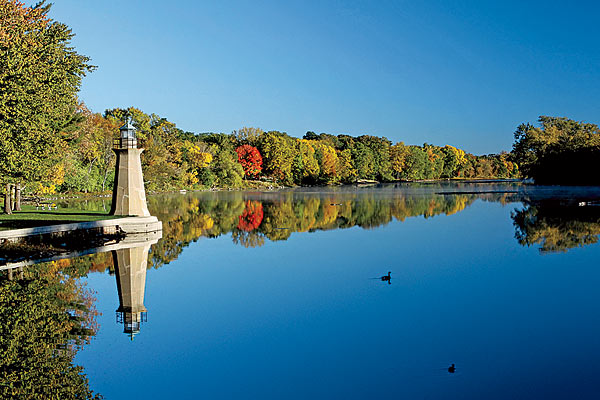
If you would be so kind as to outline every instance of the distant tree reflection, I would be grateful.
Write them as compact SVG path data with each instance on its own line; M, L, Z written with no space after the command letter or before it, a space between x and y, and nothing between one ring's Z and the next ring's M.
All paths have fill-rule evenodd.
M232 234L233 243L241 245L247 248L251 248L263 246L265 242L265 236L262 234L256 231L247 232L242 230L235 230Z
M239 220L237 228L242 231L249 232L253 231L259 227L263 219L263 207L261 202L257 201L253 201L247 200L245 206L243 213L239 216Z
M565 252L570 249L596 243L600 234L600 207L585 201L572 201L568 203L552 200L540 200L536 201L528 201L523 209L515 210L512 215L513 223L516 229L515 237L521 245L526 246L539 245L541 253L554 252Z
M231 233L233 242L247 248L262 246L267 239L272 241L287 240L293 233L350 228L357 226L367 229L375 228L396 220L403 221L407 218L421 216L428 218L438 215L449 215L461 211L479 197L472 194L465 195L461 194L445 196L433 193L416 196L398 192L383 197L375 193L334 193L325 195L290 192L258 193L230 192L214 193L197 193L191 196L171 195L149 197L149 208L163 223L163 239L152 247L149 266L158 267L176 259L186 246L202 237L217 237Z
M428 189L417 193L402 190L378 191L356 191L328 189L323 192L282 191L278 192L199 192L186 195L167 195L149 196L149 210L163 222L163 238L151 248L148 266L156 268L171 262L191 243L201 238L214 238L230 234L234 243L249 248L262 246L268 241L287 240L290 236L297 233L360 227L364 229L371 229L383 226L395 220L402 221L414 217L432 218L441 215L450 215L460 212L477 200L504 204L522 202L524 207L513 212L512 217L516 232L515 237L520 244L525 246L540 245L540 252L566 251L571 248L597 243L600 232L600 207L584 199L585 206L580 206L573 195L562 196L571 200L552 200L536 197L528 198L526 191L520 191L518 186L503 185L498 191L478 191L478 186L466 184L462 186L451 185L447 191L444 186L426 185ZM106 263L98 259L90 268L94 270L106 269ZM409 189L422 188L416 184L412 184ZM402 183L393 189L403 189Z

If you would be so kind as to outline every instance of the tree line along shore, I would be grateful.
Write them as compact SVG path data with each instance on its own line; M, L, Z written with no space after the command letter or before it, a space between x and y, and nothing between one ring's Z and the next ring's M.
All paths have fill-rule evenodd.
M599 184L593 167L600 152L600 132L597 125L574 121L567 118L542 116L538 127L524 123L516 129L513 150L509 153L473 155L451 145L407 145L402 142L394 143L384 137L368 135L355 136L308 132L301 138L292 137L283 132L252 127L243 127L231 133L198 133L183 131L166 118L133 107L108 109L101 113L90 111L77 96L83 78L96 68L88 57L78 54L71 44L73 33L67 26L49 18L50 7L43 2L30 8L17 1L6 1L0 5L0 165L0 181L5 197L4 212L11 212L20 195L33 196L73 192L107 192L113 188L115 157L112 148L113 140L125 118L131 118L140 144L145 150L141 155L146 188L151 192L191 189L251 187L261 181L271 185L312 185L352 183L362 180L390 181L401 180L532 178L538 183Z

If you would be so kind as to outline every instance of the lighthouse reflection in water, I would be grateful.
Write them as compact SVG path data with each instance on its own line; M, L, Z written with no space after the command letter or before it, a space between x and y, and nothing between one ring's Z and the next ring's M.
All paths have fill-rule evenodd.
M141 324L147 321L147 310L144 304L144 297L148 256L149 250L151 245L156 243L162 237L162 231L152 233L148 233L143 235L134 235L126 237L120 248L112 251L115 269L117 288L119 299L119 306L116 312L116 322L124 325L123 332L133 340L134 336L140 332Z

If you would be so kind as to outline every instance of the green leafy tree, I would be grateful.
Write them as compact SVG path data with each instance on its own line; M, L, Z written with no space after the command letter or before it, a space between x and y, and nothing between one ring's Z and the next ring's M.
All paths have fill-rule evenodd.
M261 135L265 133L262 129L253 127L244 127L237 130L233 131L232 135L234 136L240 146L245 144L250 145L256 147Z
M294 181L299 184L304 183L313 184L317 182L320 171L319 163L315 156L315 149L309 140L302 139L296 141L295 158L294 157L293 171Z
M147 114L133 106L126 109L117 108L105 111L104 116L113 121L123 121L127 117L132 118L133 124L136 128L136 135L139 140L138 145L146 150L141 155L142 166L147 187L151 191L163 191L183 188L188 180L188 165L184 160L186 143L181 138L183 132L177 128L175 124L156 114Z
M151 116L139 109L134 107L129 107L125 109L121 108L106 109L103 116L113 121L120 126L128 118L132 119L132 123L136 130L136 135L138 139L145 139L151 132L151 124L152 126Z
M59 191L79 191L92 192L103 191L111 187L114 174L115 162L115 155L112 149L113 139L121 123L113 118L104 118L101 114L91 112L82 102L77 108L76 113L81 119L71 129L63 134L64 139L68 145L67 150L59 164L55 168L64 169L64 178Z
M462 150L452 146L448 145L441 149L441 151L443 154L443 168L442 172L441 177L446 178L451 178L455 177L459 175L460 168L465 164L465 152Z
M309 141L308 143L314 150L314 156L318 163L319 176L319 180L324 183L335 183L339 181L339 177L337 168L339 167L339 160L335 149L331 146L329 141Z
M353 162L356 168L357 172L357 178L362 179L375 179L377 175L377 167L375 158L372 151L369 147L364 144L356 141L351 149Z
M346 183L350 183L356 181L357 175L357 171L353 164L351 149L345 149L343 150L338 150L338 165L339 176L342 182Z
M425 151L429 162L429 166L426 171L425 177L428 179L439 179L443 173L444 165L444 155L439 147L425 143L423 146L423 151Z
M273 177L279 181L286 184L293 184L293 179L292 166L294 161L295 149L294 141L287 134L276 131L270 131L261 136L259 150L263 157L263 171L268 175Z
M15 0L0 1L0 161L0 173L6 181L27 183L39 179L47 169L55 164L60 152L56 150L61 144L60 132L71 123L77 103L76 95L83 76L94 68L87 57L78 54L70 44L73 34L67 26L48 18L50 5L44 5L44 0L31 8Z
M427 178L430 168L430 162L427 153L423 149L418 146L409 146L409 149L405 159L405 169L402 175L402 179L411 180L419 180Z
M241 187L243 184L244 170L241 164L237 163L237 155L235 152L228 149L223 149L217 153L211 166L215 179L214 181L216 185L223 187Z
M515 139L512 152L512 159L518 164L523 175L532 178L538 183L587 184L600 184L600 178L596 172L597 166L597 161L600 156L600 130L597 125L588 123L574 121L563 117L540 116L540 128L529 124L521 124L517 129L514 135Z
M370 149L370 155L372 162L372 168L371 179L376 179L382 181L388 181L393 179L392 170L392 166L390 158L390 152L391 142L386 138L367 135L359 136L357 141Z
M401 142L394 145L390 147L390 157L391 165L395 178L398 179L400 178L406 167L406 158L409 152L408 147L403 144L405 143Z

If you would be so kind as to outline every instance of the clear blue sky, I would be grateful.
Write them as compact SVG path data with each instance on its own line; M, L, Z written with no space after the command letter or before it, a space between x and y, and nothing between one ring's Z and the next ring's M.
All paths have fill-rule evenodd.
M562 116L600 124L600 23L600 1L565 1L295 1L113 1L55 0L50 17L68 25L76 35L73 42L78 52L90 57L98 69L84 79L80 97L93 111L102 112L107 108L134 106L169 119L182 129L197 132L229 132L243 126L256 126L268 130L280 130L300 138L306 131L375 135L410 144L451 144L476 154L510 150L515 127L522 122L536 122L538 115Z

